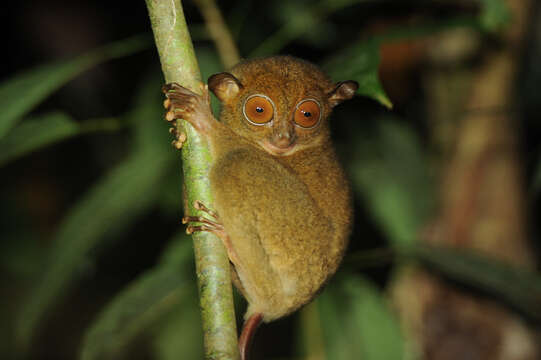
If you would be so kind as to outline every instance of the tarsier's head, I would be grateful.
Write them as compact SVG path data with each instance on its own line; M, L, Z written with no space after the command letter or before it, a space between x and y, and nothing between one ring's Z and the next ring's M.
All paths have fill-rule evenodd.
M299 59L287 56L277 56L243 62L233 67L229 73L221 73L211 76L208 81L209 87L223 104L220 120L238 134L256 144L269 153L276 156L286 156L303 149L318 145L328 138L329 130L327 120L333 107L344 101L353 97L358 87L357 83L353 81L334 83L315 65Z

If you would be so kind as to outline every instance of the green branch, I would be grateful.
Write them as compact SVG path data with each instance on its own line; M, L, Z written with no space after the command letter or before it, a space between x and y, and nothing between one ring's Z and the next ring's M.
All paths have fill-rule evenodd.
M232 36L215 1L216 0L195 0L195 2L204 17L207 30L215 45L223 65L227 69L240 62L240 55Z
M217 237L207 233L198 233L193 235L196 263L196 268L200 298L206 359L238 359L236 322L234 312L229 261L222 243ZM166 82L176 82L195 91L199 91L200 73L180 1L176 0L146 0L153 31ZM200 200L212 208L212 198L209 185L208 174L210 167L210 154L204 141L189 124L182 121L177 124L178 130L186 133L188 139L183 147L182 154L187 205L186 211L195 215L196 211L192 206L195 200Z

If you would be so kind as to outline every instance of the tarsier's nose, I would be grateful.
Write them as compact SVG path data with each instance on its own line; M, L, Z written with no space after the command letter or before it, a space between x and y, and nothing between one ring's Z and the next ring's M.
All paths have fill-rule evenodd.
M292 145L295 139L295 134L291 131L287 129L283 129L283 130L278 132L273 135L272 139L272 143L276 146L282 148L286 148Z
M287 122L282 122L274 125L273 132L270 140L273 145L280 148L287 148L291 146L294 142L296 140L296 136L294 127L291 123Z

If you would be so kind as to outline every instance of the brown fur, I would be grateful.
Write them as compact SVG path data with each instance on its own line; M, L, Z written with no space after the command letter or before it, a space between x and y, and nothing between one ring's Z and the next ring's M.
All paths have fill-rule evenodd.
M241 284L237 284L247 299L249 306L245 318L261 311L266 322L289 314L308 302L336 270L345 250L351 219L350 191L342 169L339 164L329 137L328 117L332 107L328 99L335 86L317 67L307 62L290 57L273 57L244 62L234 67L230 72L242 86L234 96L222 96L215 90L224 105L219 120L233 132L224 138L220 133L214 139L216 161L211 172L211 184L216 202L216 207L241 263L234 265ZM276 118L271 126L256 127L245 121L242 109L246 97L255 93L267 95L274 101ZM271 137L275 128L294 127L298 150L287 156L273 156L253 142ZM315 98L322 105L322 122L314 129L303 129L292 125L291 119L297 103L304 98Z
M229 252L234 268L233 281L246 298L249 304L245 319L260 312L266 322L289 314L311 300L338 267L346 247L352 215L350 189L330 139L328 119L333 106L352 97L358 85L352 81L334 84L313 64L291 57L279 56L243 62L231 69L230 73L220 73L209 78L209 86L223 104L219 122L214 120L209 111L201 108L201 100L184 113L184 117L207 136L213 158L210 179L216 208L230 242ZM255 126L246 120L243 113L244 101L253 94L263 94L274 102L274 119L264 126ZM305 98L315 99L321 106L321 120L314 128L306 129L295 125L292 120L297 104ZM281 154L261 144L274 144L283 135L292 138L292 148Z

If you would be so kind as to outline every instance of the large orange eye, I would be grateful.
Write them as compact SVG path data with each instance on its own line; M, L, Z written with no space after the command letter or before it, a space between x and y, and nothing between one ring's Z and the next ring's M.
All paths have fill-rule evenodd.
M296 110L294 116L294 122L301 127L305 128L309 128L313 127L319 123L320 117L320 107L319 103L315 100L311 99L307 99L302 101L297 105Z
M248 121L255 125L262 125L269 122L273 117L274 110L273 105L270 99L265 96L261 95L253 95L246 100L243 111L244 111L244 114Z

